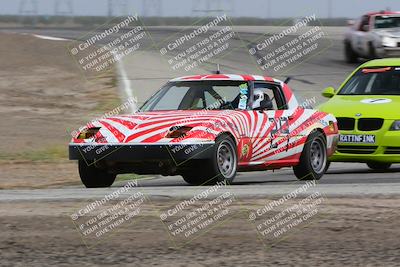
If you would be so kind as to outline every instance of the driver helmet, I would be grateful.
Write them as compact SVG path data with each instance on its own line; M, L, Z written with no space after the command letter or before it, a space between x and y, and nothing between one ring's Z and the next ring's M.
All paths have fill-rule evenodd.
M253 100L252 109L256 109L261 107L261 103L264 99L264 94L262 90L258 89L256 89L255 91L254 89Z

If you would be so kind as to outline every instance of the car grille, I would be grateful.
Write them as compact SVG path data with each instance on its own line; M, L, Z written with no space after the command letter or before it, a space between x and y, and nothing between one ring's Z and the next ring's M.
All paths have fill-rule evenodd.
M339 130L354 130L355 124L355 119L353 118L339 117L338 119L337 117L338 125Z
M364 118L358 120L358 130L363 131L375 131L381 129L385 120L378 118Z
M386 148L384 153L387 154L400 154L400 147L388 147Z
M352 154L373 154L376 150L379 147L375 146L353 146L343 145L339 145L337 149L337 151L341 153Z

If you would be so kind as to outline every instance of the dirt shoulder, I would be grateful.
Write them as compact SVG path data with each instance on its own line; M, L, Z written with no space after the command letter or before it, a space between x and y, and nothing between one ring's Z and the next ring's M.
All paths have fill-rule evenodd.
M35 184L31 182L24 183L26 187L45 187L60 183L59 176L64 175L64 183L79 181L75 166L67 162L67 145L70 139L70 133L88 121L109 111L119 105L114 70L108 72L98 78L87 80L67 51L68 41L54 41L41 39L28 35L1 33L0 52L1 63L0 70L0 122L2 134L0 136L0 188L13 188L23 184L17 177L23 177L36 179Z
M313 218L309 224L296 228L290 236L277 242L265 245L260 239L253 225L249 224L247 212L242 212L244 207L255 207L266 203L266 198L238 202L231 208L238 213L233 217L180 248L176 248L171 242L171 238L160 220L158 210L176 204L173 200L153 200L151 205L144 205L139 219L133 223L120 225L112 235L106 237L94 246L88 247L84 244L70 217L72 213L89 202L17 202L1 203L0 208L2 241L0 247L1 265L6 266L101 266L105 265L110 266L399 266L400 233L398 223L400 216L400 200L386 198L378 199L361 198L353 199L336 199L332 198L324 202L319 209L319 215Z

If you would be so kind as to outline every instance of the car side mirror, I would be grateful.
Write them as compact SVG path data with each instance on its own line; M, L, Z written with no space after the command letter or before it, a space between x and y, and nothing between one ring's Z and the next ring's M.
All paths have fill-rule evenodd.
M335 89L332 87L328 87L322 92L322 96L326 97L327 98L332 98L335 94Z

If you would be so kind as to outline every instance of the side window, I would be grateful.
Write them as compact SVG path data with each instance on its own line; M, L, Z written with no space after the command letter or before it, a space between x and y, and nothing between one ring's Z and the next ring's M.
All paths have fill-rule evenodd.
M203 101L201 98L197 98L193 100L193 104L192 104L190 109L202 109L204 108Z
M208 107L215 104L216 103L218 103L217 97L216 99L210 92L206 91L205 90L204 95L205 99L206 107Z
M255 83L253 93L255 94L261 91L264 95L264 100L270 101L271 103L271 110L281 110L286 109L286 102L279 87L273 84L265 83ZM258 107L253 105L253 109ZM254 99L252 102L257 105L257 103L254 103ZM257 98L256 94L254 97Z
M275 96L275 95L272 89L262 89L262 90L264 94L264 98L271 100L272 104L273 110L277 110L279 109L278 106Z

